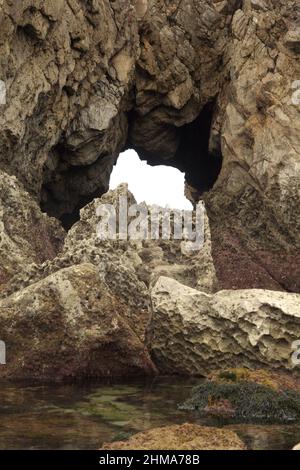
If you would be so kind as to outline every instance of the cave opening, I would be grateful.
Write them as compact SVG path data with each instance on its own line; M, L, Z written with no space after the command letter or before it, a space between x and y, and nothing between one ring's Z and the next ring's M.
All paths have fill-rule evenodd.
M221 140L219 134L214 135L212 132L212 126L215 106L214 102L208 102L204 107L197 118L192 122L180 128L180 142L175 157L175 166L185 172L187 184L197 190L199 197L204 193L212 189L217 180L221 170L223 161L221 149Z
M146 160L149 165L165 165L174 167L184 173L187 185L195 190L195 196L198 201L204 192L210 191L214 186L221 171L223 160L221 148L221 132L214 123L214 118L216 106L215 100L206 103L195 120L180 127L172 126L168 124L161 124L158 130L153 130L149 125L149 138L145 146L144 142L133 145L142 160ZM136 131L135 120L139 118L133 114L130 118L130 125L132 136L129 137L129 147L135 140L134 134ZM176 139L177 145L175 150L171 155L165 156L165 143L174 141ZM154 151L151 147L151 138L154 142ZM156 140L158 143L155 148Z
M173 167L162 165L152 166L141 160L138 155L134 150L130 149L120 154L112 172L110 180L110 189L116 189L120 183L127 183L129 191L131 191L138 203L146 202L149 205L157 205L163 207L167 206L173 209L188 210L192 210L192 205L185 195L185 175L179 170Z
M129 136L123 152L112 154L108 153L99 156L95 162L85 165L74 165L72 151L65 145L59 145L53 150L45 169L45 175L41 203L42 209L50 215L59 218L67 231L79 220L81 208L117 185L124 182L129 184L129 188L138 202L144 201L148 204L167 205L172 208L190 210L192 206L190 200L194 204L200 199L203 193L212 189L219 175L222 165L222 160L220 132L212 131L215 106L215 102L209 102L203 108L196 119L192 122L179 127L172 126L172 136L176 133L177 146L170 158L165 159L160 152L161 147L157 148L152 143L152 137L143 133L143 137L148 143L148 151L145 145L138 145L131 140L131 135L136 117L133 113L129 113ZM158 142L164 145L162 136L167 135L165 126L160 126L158 130Z

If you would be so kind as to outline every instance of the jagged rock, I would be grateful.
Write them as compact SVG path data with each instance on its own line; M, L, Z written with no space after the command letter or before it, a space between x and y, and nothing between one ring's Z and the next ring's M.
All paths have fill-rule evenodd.
M204 197L211 220L213 244L213 255L222 288L262 288L300 292L299 252L300 248L299 232L300 228L299 200L300 177L299 164L300 146L299 133L300 125L299 100L292 99L296 92L292 86L300 75L300 62L290 49L297 48L298 22L300 4L295 1L266 1L242 1L240 8L234 13L232 21L232 34L224 56L229 79L228 85L219 96L219 107L222 116L216 117L222 139L222 169L213 190Z
M77 0L42 1L38 0L14 1L3 0L0 6L0 61L1 79L6 87L6 105L1 106L0 123L0 168L13 173L25 184L26 188L40 198L43 205L49 213L58 216L71 212L97 192L99 196L108 189L109 176L115 161L127 138L127 106L128 83L132 78L138 51L137 20L134 9L129 0L119 0L113 3L106 0L96 0L85 2ZM123 75L118 74L118 57L129 57Z
M85 262L93 264L97 269L113 293L130 307L126 313L131 326L138 335L141 341L145 340L146 332L151 316L151 304L149 287L163 273L186 284L204 291L211 292L216 289L216 279L214 267L211 255L211 245L208 219L204 211L204 246L198 251L185 251L181 240L101 240L97 229L101 219L98 215L98 208L104 204L110 204L115 208L118 215L119 197L125 197L129 208L135 202L134 197L128 190L127 185L120 185L116 190L107 192L101 199L96 199L81 210L80 221L74 225L67 235L61 253L54 259L41 264L34 263L21 269L12 279L0 296L5 297L43 279L61 269Z
M183 285L172 279L161 277L153 288L151 295L153 313L150 331L150 346L154 360L162 373L194 375L206 375L215 369L230 367L266 368L292 371L299 375L297 367L292 363L292 343L300 338L300 296L296 294L259 290L221 291L213 295L202 293Z
M27 0L22 2L3 0L0 7L0 90L0 168L16 176L38 199L47 213L61 218L68 228L76 219L79 209L108 190L110 172L120 152L130 146L153 165L167 162L185 171L188 184L204 195L212 226L213 254L222 288L259 287L300 292L299 231L299 110L298 89L292 88L300 75L299 50L299 2L282 0L184 0L171 2L138 0L49 1Z
M72 380L83 378L140 375L155 374L155 368L144 345L133 330L128 321L130 307L111 293L95 266L85 263L61 270L39 282L32 285L0 302L0 323L1 339L5 342L7 350L7 365L0 368L0 378L49 380L53 381Z
M168 276L179 280L183 283L197 288L202 291L212 292L216 290L217 282L211 252L211 243L209 223L204 207L203 210L204 242L200 249L193 251L185 250L185 241L172 239L168 240L112 240L98 241L97 229L100 219L97 215L97 208L102 204L112 204L116 209L117 217L119 213L119 203L120 197L125 197L128 208L136 202L133 196L128 190L127 185L120 185L116 190L107 192L100 200L96 199L81 211L81 219L68 233L63 253L77 253L80 245L86 252L92 246L106 252L106 256L114 256L122 264L133 271L139 280L148 286L154 283L162 273L167 273ZM150 235L150 212L153 208L163 214L165 209L158 207L144 206L149 215L147 223L148 233ZM132 219L128 217L128 225ZM116 289L122 290L116 285ZM138 299L134 299L137 304ZM103 254L101 260L103 261Z
M57 220L42 213L38 205L23 188L16 178L0 171L0 291L5 288L13 276L24 269L32 263L41 263L47 259L54 258L58 253L62 247L64 241L65 233Z
M126 441L109 443L104 445L101 450L245 450L246 446L234 432L229 430L217 428L200 426L195 424L184 424L182 425L175 425L152 429L134 435Z

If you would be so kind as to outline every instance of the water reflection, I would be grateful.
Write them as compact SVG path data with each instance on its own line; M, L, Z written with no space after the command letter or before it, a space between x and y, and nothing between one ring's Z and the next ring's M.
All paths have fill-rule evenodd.
M200 418L193 412L179 411L176 405L187 398L192 387L199 383L197 379L157 378L151 381L147 380L129 381L125 383L107 383L83 385L37 386L25 384L19 385L1 384L0 395L0 449L97 449L105 442L125 438L134 433L154 427L176 423L195 422L199 424L212 425L216 423L211 420ZM236 431L247 444L250 449L289 449L300 441L300 425L280 426L235 425L227 426Z

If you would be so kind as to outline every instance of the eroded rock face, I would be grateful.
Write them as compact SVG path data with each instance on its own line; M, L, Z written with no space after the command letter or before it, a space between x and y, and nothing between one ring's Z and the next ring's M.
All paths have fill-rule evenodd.
M60 217L68 228L78 217L78 209L107 191L110 173L120 151L131 146L152 164L167 162L186 172L187 183L194 188L194 199L204 194L213 229L213 254L222 288L260 287L300 292L299 253L299 124L299 6L297 0L223 0L190 0L167 2L160 0L128 0L52 1L27 0L22 2L3 0L0 7L0 82L1 86L0 143L0 168L17 176L29 191L35 195L48 213Z
M229 430L201 426L193 424L184 424L182 425L175 425L152 429L148 431L142 432L132 436L128 441L124 441L116 442L104 445L102 450L245 450L246 446L234 432Z
M38 205L23 188L16 178L0 171L0 291L6 286L14 275L33 263L41 263L47 259L53 259L62 248L64 240L65 233L57 220L42 213Z
M129 307L124 313L129 325L143 344L151 313L149 289L161 275L168 277L166 289L168 312L160 304L162 292L154 288L155 306L154 331L158 314L170 321L171 329L163 328L157 337L171 340L157 348L175 360L177 352L171 349L179 338L184 346L187 336L176 323L183 316L196 342L180 353L182 372L201 373L212 366L222 366L233 360L290 369L287 350L293 339L299 339L297 306L300 297L261 291L227 291L211 296L200 292L212 293L216 288L215 270L212 261L210 236L200 255L186 256L179 243L113 243L97 240L95 215L97 200L108 188L110 173L120 151L130 146L152 164L171 164L186 172L187 192L193 201L204 198L212 226L212 251L220 287L229 289L260 288L300 292L299 190L300 186L299 107L299 6L297 0L194 0L167 2L160 0L102 0L16 1L2 0L0 7L0 231L0 297L6 302L41 282L64 269L85 263L93 265L101 279L109 286L110 294ZM68 228L78 221L81 207L81 220L69 231L62 253L58 255L64 234L59 225L40 211L37 202L49 214L61 219ZM202 343L202 325L186 298L194 300L206 322L208 346ZM185 362L185 356L191 349L196 361ZM169 337L175 316L174 339ZM206 365L199 365L196 359L199 355ZM117 198L109 194L101 202ZM241 356L232 354L236 346ZM218 335L224 326L220 342Z
M207 103L214 100L220 89L220 85L223 81L223 68L219 67L229 36L231 16L238 1L233 1L220 3L205 0L194 2L189 0L170 2L159 1L149 2L147 11L143 17L139 28L141 52L137 61L136 82L136 94L134 108L135 116L130 131L130 143L146 158L151 161L169 161L181 166L188 171L188 179L193 177L193 173L207 149L209 137L205 135L207 130L209 135L210 120L198 132L203 135L203 142L200 138L199 148L192 148L196 136L190 135L184 126L193 122Z
M6 90L6 100L0 120L1 168L16 174L31 192L40 197L44 208L52 215L62 217L83 206L96 195L100 195L108 189L109 174L120 151L127 145L132 146L153 163L166 160L194 174L197 164L191 153L193 142L182 142L190 139L189 132L183 126L195 120L205 105L216 98L223 80L223 68L219 67L228 39L232 14L238 2L231 0L224 5L206 0L167 3L163 1L95 0L86 2L79 0L53 2L36 0L27 0L21 4L5 0L1 5L1 80ZM199 158L204 158L209 137L210 117L200 132L204 137L199 143Z
M101 277L95 266L85 263L61 270L39 282L28 287L0 302L0 323L1 339L6 342L8 360L6 366L0 368L0 378L29 379L56 381L80 379L81 378L142 375L155 373L155 368L143 343L132 329L127 319L129 307L113 295Z
M111 204L118 214L120 197L126 200L129 208L135 201L133 196L128 190L127 185L120 185L116 190L107 192L101 199L96 199L81 210L81 217L79 222L73 226L66 236L64 245L60 253L56 258L48 260L43 263L33 263L23 266L20 272L15 271L15 275L5 288L0 296L5 297L45 278L61 269L85 262L93 264L114 294L125 302L130 308L129 322L143 342L151 316L151 303L149 287L162 275L166 275L194 288L207 292L214 292L218 286L211 254L211 243L208 219L204 210L204 245L199 251L185 251L183 242L179 240L100 240L98 226L101 220L97 212L99 207L104 204Z
M298 340L300 333L300 295L260 290L220 291L213 295L202 293L183 285L172 279L161 277L153 289L151 295L153 310L150 338L150 346L154 360L161 372L191 375L206 375L215 369L230 367L247 367L252 368L263 367L300 372L292 362L292 343Z
M127 137L126 101L127 85L131 77L138 50L137 31L137 18L129 1L110 2L106 0L79 1L75 0L43 1L39 0L5 1L0 4L0 77L6 87L6 105L1 106L0 125L0 167L16 175L32 193L38 196L49 213L59 216L72 211L96 193L101 194L107 190L109 177L113 164Z
M300 74L299 52L297 48L297 35L299 31L299 2L291 2L266 0L261 2L245 1L232 17L230 40L224 56L230 82L219 96L222 119L221 129L223 164L221 173L213 190L205 197L211 218L214 246L214 257L222 288L260 287L300 292L299 250L300 246L299 228L300 148L299 132L300 122L299 78Z

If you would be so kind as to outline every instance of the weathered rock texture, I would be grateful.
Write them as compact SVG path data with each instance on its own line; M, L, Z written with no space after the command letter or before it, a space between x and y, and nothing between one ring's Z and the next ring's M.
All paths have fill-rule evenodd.
M123 441L111 443L104 445L102 450L245 450L246 446L234 432L229 430L201 426L193 424L185 424L181 425L175 425L159 428L155 428L148 431L142 432L132 436L128 441Z
M153 291L155 341L153 351L162 366L171 372L204 373L213 366L257 364L289 369L290 346L293 339L299 339L299 296L260 291L225 291L211 296L216 287L215 269L212 263L210 236L200 254L187 257L179 243L113 243L98 240L95 233L95 197L100 197L108 188L110 173L120 151L132 146L151 164L167 163L186 172L187 193L193 201L204 198L212 226L212 251L220 287L229 289L259 288L300 292L300 213L299 204L300 172L300 119L299 2L295 0L131 0L43 0L1 0L0 5L0 280L2 336L12 342L11 331L14 323L19 336L29 329L24 317L35 311L37 304L48 305L39 289L63 275L61 270L85 263L93 266L92 285L102 281L117 304L125 305L121 315L127 326L143 345L151 315L150 288L161 275L169 277L163 289L160 280ZM60 254L64 233L59 224L42 213L39 207L71 229ZM44 334L38 326L32 337L38 341ZM80 375L83 371L75 366L69 374ZM59 300L53 311L63 314ZM26 334L27 352L33 345ZM44 373L57 374L58 366ZM35 305L33 295L44 298ZM10 374L21 375L17 366ZM105 371L95 366L97 376ZM12 319L6 319L7 306ZM45 323L52 321L45 313Z
M145 374L154 374L156 370L147 351L146 336L151 318L151 307L150 286L163 273L201 290L212 292L216 286L215 272L212 260L209 225L206 215L204 222L204 247L198 252L185 252L182 240L101 240L97 230L101 217L97 215L97 208L104 204L110 204L118 210L120 197L126 197L129 206L135 202L126 185L121 185L117 190L108 192L100 199L96 199L81 210L81 218L67 234L61 251L55 258L40 262L32 258L26 264L22 259L9 283L0 280L0 338L7 344L8 365L0 369L0 377L54 380ZM28 230L32 241L38 242L33 226L33 221L29 218L18 220L23 223L22 232L14 228L15 240L21 232L23 245ZM23 211L28 215L33 204L28 194L16 192ZM44 223L50 224L53 220L44 214ZM39 208L34 205L38 215L42 217ZM57 231L59 227L55 220L54 226Z
M43 263L33 263L16 274L1 296L10 294L62 268L83 262L89 262L95 265L103 274L111 289L128 303L137 308L142 308L148 311L150 304L150 296L148 288L155 283L161 275L176 279L184 284L204 292L214 292L217 288L217 281L211 253L211 238L208 218L203 207L203 245L200 250L191 251L186 249L186 242L181 240L150 240L125 240L119 239L119 229L117 225L116 240L100 239L98 227L102 217L96 213L100 205L109 204L115 208L118 220L118 212L120 198L126 198L128 207L136 202L133 196L128 190L127 185L120 185L116 190L107 192L99 199L95 199L81 210L80 219L67 233L61 253L54 260L48 260ZM148 225L150 235L150 213L151 207L143 206L149 214ZM155 207L163 213L164 209ZM128 224L132 221L129 216Z
M61 270L43 280L28 287L0 302L0 323L1 339L6 342L8 362L6 366L0 368L0 378L31 379L58 381L63 380L76 380L85 378L155 374L155 368L143 343L129 324L130 308L112 294L94 266L86 263Z
M273 0L255 1L249 0L243 2L232 18L230 39L224 58L230 81L219 96L223 124L221 129L222 143L223 167L213 191L207 195L208 205L211 210L212 226L215 242L215 258L219 260L219 276L224 288L233 281L236 287L254 287L269 287L300 292L300 239L299 235L300 223L299 205L300 187L300 112L299 87L300 65L297 38L300 26L300 4L296 1L277 1Z
M299 189L300 185L299 112L299 2L295 0L176 0L168 2L160 0L104 0L14 1L2 0L0 7L0 73L1 87L0 140L0 169L16 175L47 212L61 218L68 227L77 219L79 208L107 191L110 173L120 151L131 146L152 164L167 162L185 171L193 199L214 187L204 195L212 222L213 252L221 285L227 288L256 287L300 291L299 254Z
M136 204L134 197L128 190L127 185L120 185L116 190L108 192L99 199L95 199L81 211L79 222L72 227L66 238L63 255L82 256L90 256L93 251L96 256L93 262L104 263L106 257L113 259L117 262L121 269L121 265L132 270L138 280L136 286L141 282L148 287L155 282L162 275L174 278L185 284L205 292L213 292L217 287L216 275L211 253L211 236L208 218L204 206L201 221L203 225L203 246L194 251L186 249L186 241L173 239L173 228L171 223L171 239L165 240L161 238L157 240L150 239L151 229L151 209L155 209L163 215L165 209L157 207L153 208L144 204L138 205L148 213L147 228L148 239L119 240L119 227L118 220L121 197L127 200L127 212L131 205ZM99 232L98 225L101 219L97 213L99 206L109 204L115 208L117 217L117 231L116 240L99 240ZM134 287L132 287L130 294L131 299L138 305L141 293L141 288L136 289L136 296L132 298ZM114 287L122 296L123 290L117 281ZM128 217L128 226L134 217ZM111 278L110 283L113 287L113 282Z
M109 174L115 159L125 143L127 134L126 103L126 91L138 51L137 18L129 1L110 2L106 0L81 1L73 0L45 0L5 1L0 4L0 75L6 86L6 105L1 109L0 122L0 141L1 167L17 176L34 195L38 196L49 212L58 215L72 211L76 206L97 191L99 195L108 189Z
M42 213L38 205L23 188L16 178L0 171L0 292L9 282L12 277L17 273L23 270L32 263L41 263L47 259L54 258L58 253L62 247L64 240L65 233L56 219L50 218L45 214Z
M150 336L150 346L154 360L161 372L191 375L206 375L215 369L230 367L266 368L293 371L299 375L299 369L292 362L292 343L300 338L300 295L287 293L260 290L220 291L213 295L202 293L183 285L172 279L161 277L153 289L151 294L153 311Z

